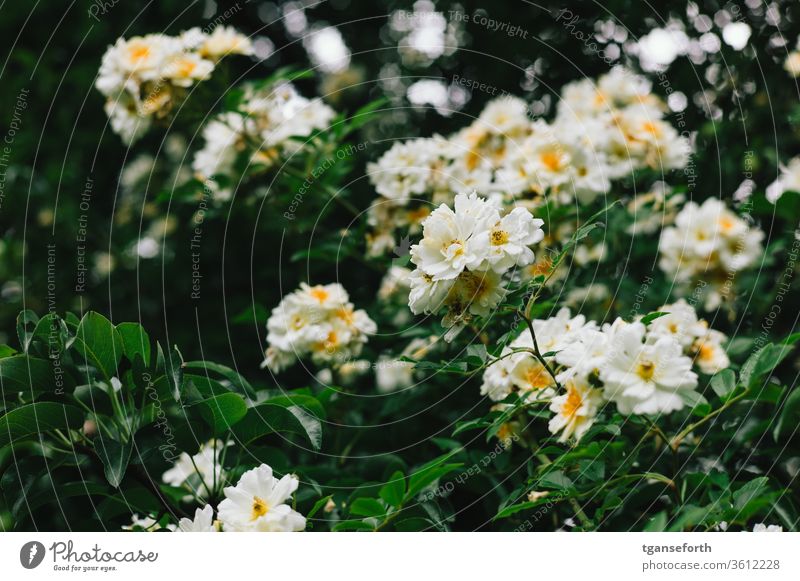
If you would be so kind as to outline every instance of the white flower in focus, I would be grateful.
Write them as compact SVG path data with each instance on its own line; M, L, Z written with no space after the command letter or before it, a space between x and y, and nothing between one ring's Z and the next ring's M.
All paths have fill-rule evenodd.
M218 516L225 531L256 532L280 532L303 531L307 520L286 503L297 489L299 482L295 476L286 474L280 480L274 479L271 467L264 464L244 473L236 486L224 488L225 498L218 506Z
M584 380L579 378L572 378L566 382L565 388L567 392L554 398L551 403L550 410L556 414L550 421L548 427L551 433L560 435L558 439L562 443L572 438L579 440L588 430L592 424L603 400L601 391L593 388Z
M541 228L543 220L534 218L528 210L523 208L515 208L488 229L475 235L474 246L478 255L486 255L485 261L490 268L499 273L503 273L515 266L524 267L534 262L534 253L529 246L540 242L544 237L544 233ZM477 266L482 267L483 263Z
M214 511L212 505L207 505L203 508L197 508L195 512L194 519L185 518L181 518L178 525L177 532L219 532L219 528L213 519Z
M645 344L645 327L640 323L632 323L619 329L610 344L608 359L600 371L600 377L604 383L606 397L615 402L620 412L624 414L647 414L668 413L682 409L685 405L681 393L695 390L698 383L697 375L691 370L692 360L684 354L678 341L670 337L660 337L654 344Z
M454 279L469 266L481 264L486 257L478 253L481 249L472 238L477 233L499 220L499 213L496 207L475 194L458 194L455 199L455 210L443 204L431 213L423 224L423 238L419 243L411 247L411 260L421 270L435 281Z
M418 269L411 273L410 277L409 306L413 314L432 313L438 312L444 304L444 300L453 284L453 281L449 280L435 281L434 278Z
M521 353L510 359L510 378L511 382L519 391L521 395L530 397L532 399L541 399L550 397L554 394L555 382L541 362L532 356L525 353Z

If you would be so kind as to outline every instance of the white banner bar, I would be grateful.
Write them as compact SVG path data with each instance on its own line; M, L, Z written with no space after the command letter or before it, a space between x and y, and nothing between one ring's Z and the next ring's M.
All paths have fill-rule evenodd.
M128 533L0 533L0 578L12 580L103 578L116 580L167 579L218 579L226 581L255 579L311 579L338 580L433 579L435 574L447 579L555 579L566 581L585 578L642 579L732 579L800 580L800 533L670 533L396 533L304 534L234 533L210 534Z

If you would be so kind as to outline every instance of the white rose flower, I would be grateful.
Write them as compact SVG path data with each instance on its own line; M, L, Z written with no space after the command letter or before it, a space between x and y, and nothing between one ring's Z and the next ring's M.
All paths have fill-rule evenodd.
M661 337L653 344L645 344L645 327L640 323L632 323L621 328L616 332L610 345L608 359L600 371L600 377L604 383L606 396L617 404L619 411L624 414L647 414L668 413L682 409L685 405L681 393L695 390L698 382L697 375L691 370L692 360L683 354L680 344L672 337Z
M177 530L179 532L219 532L218 523L215 523L213 519L214 511L212 505L207 505L203 508L197 508L195 512L194 519L185 518L181 518Z
M549 409L556 414L550 421L548 427L551 433L560 434L558 441L565 442L571 438L578 440L588 431L592 424L603 400L601 391L590 387L585 380L575 377L566 382L566 393L553 398Z
M287 474L279 480L275 479L271 467L264 464L244 473L236 486L224 488L225 498L218 506L218 516L225 531L256 532L279 532L302 531L305 527L306 519L286 503L298 487L299 483L296 477Z

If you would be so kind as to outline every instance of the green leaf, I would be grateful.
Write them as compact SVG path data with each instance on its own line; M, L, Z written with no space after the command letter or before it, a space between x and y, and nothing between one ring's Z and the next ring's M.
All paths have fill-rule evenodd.
M478 366L485 362L488 358L487 350L485 345L481 344L471 344L467 346L466 352L468 359L476 359L475 363L477 367Z
M770 374L793 350L793 346L787 345L780 345L768 344L760 353L753 370L753 377L760 377Z
M394 507L399 507L402 505L405 494L405 478L402 472L396 470L392 475L389 481L380 489L379 496L391 506Z
M39 320L39 318L33 310L23 310L18 316L16 322L16 329L19 342L24 352L27 353L35 328L35 327Z
M734 371L729 369L724 369L713 376L710 381L710 385L713 391L721 398L726 398L736 388L736 375Z
M73 429L81 427L84 421L84 412L78 408L53 402L39 402L21 406L12 410L0 418L0 448L8 444L33 435L57 429Z
M800 388L795 388L789 395L784 403L779 417L773 430L773 436L776 443L782 435L787 432L792 433L797 430L798 422L798 418L800 418Z
M794 347L786 345L776 345L769 343L755 353L751 355L743 365L740 372L740 380L745 386L752 387L756 384L761 377L770 373L780 364L783 359L791 353Z
M645 325L645 326L657 319L671 313L667 312L655 311L657 312L651 312L646 315L641 319L641 323Z
M8 345L2 344L0 347L0 359L9 357L17 354L17 351Z
M569 497L569 495L559 494L549 494L533 501L527 501L507 506L503 508L495 515L494 519L499 519L506 518L522 511L537 507L544 504L556 502Z
M668 521L667 515L665 511L661 511L652 517L648 519L648 521L645 525L643 529L646 532L660 532L664 531L667 525Z
M46 360L23 355L16 355L0 359L0 383L3 395L7 396L13 393L23 392L28 395L54 391L56 387L56 380L50 363Z
M225 432L231 428L246 416L248 410L245 401L239 394L229 392L220 394L204 400L195 405L199 406L201 417L211 426L216 436Z
M406 495L406 499L412 498L418 493L444 476L462 467L463 463L437 464L442 459L437 459L435 464L430 463L414 473L410 477ZM449 454L442 458L450 458Z
M94 442L96 451L103 463L104 467L104 473L108 482L115 488L119 488L124 476L131 457L132 449L132 441L127 443L121 443L113 439L99 437Z
M190 361L183 364L184 369L203 370L207 376L208 372L213 372L228 380L240 393L255 400L255 390L243 376L234 370L226 366L217 363L206 361Z
M455 436L460 433L471 430L487 428L493 423L485 418L478 418L462 422L456 424L456 427L451 436Z
M332 528L332 532L347 531L374 531L376 527L364 521L358 520L350 520L348 521L344 521L339 523Z
M736 491L733 494L734 507L737 511L741 510L751 501L758 497L768 482L768 477L759 477L748 482Z
M297 406L304 409L320 419L326 419L326 413L324 407L316 397L310 395L297 393L288 393L288 394L270 398L264 402L285 407Z
M537 485L540 487L544 487L562 490L569 490L574 489L574 484L572 480L563 473L564 472L559 470L550 472L544 475L538 480Z
M697 392L682 390L679 395L687 405L691 407L691 413L700 417L704 417L711 412L711 406L703 395Z
M332 495L327 495L317 500L313 506L306 515L306 519L311 519L317 512L327 505L328 501L332 499Z
M129 323L122 323L116 327L121 339L123 346L123 352L126 358L132 362L137 354L141 355L145 365L149 367L151 355L151 346L149 336L143 327L137 323L127 322Z
M320 420L305 410L297 406L286 407L269 403L263 403L248 410L246 416L234 427L233 434L245 445L262 436L273 433L291 433L300 435L307 439L315 450L320 450L322 441L322 426Z
M378 517L383 516L386 512L386 508L377 499L366 497L361 497L354 500L350 506L349 511L351 515L366 517Z
M75 345L78 351L88 363L97 368L107 380L116 375L117 367L123 353L123 344L118 332L108 319L95 312L88 312L81 321L76 332Z

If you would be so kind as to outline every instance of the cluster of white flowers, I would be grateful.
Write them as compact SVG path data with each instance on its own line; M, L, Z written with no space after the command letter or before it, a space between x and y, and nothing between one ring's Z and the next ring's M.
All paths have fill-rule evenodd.
M674 226L663 229L659 244L659 268L683 287L699 280L706 286L705 309L710 310L718 307L727 293L726 288L732 274L754 265L763 255L762 241L765 235L760 229L752 227L718 199L709 198L701 205L689 201L676 216Z
M246 85L243 89L244 93L236 111L222 113L208 123L203 130L204 146L194 156L192 167L199 180L208 182L214 175L222 174L236 178L234 164L244 153L244 159L249 166L264 168L272 167L277 160L300 150L304 144L296 138L307 138L317 131L327 128L335 115L335 111L318 99L307 99L300 94L290 82L281 82L264 87Z
M766 188L766 197L771 203L775 204L785 192L800 192L800 157L794 157L785 165L781 164L779 177L771 184Z
M611 180L621 178L640 168L649 167L661 171L685 167L691 145L662 116L667 107L652 93L648 81L618 66L596 82L584 80L565 86L556 118L552 123L530 117L527 104L520 98L504 96L490 102L473 123L450 137L437 136L395 143L378 161L368 166L368 173L379 197L369 210L370 235L368 252L379 256L395 248L397 230L414 234L433 206L452 201L453 191L474 191L486 197L496 197L506 204L522 202L535 209L549 196L551 201L563 203L588 203L611 190Z
M665 305L658 310L667 313L645 325L641 321L627 322L621 319L602 326L579 315L572 317L568 309L561 309L553 318L532 320L532 325L539 350L548 365L544 365L535 355L533 339L529 330L522 332L484 372L481 393L494 401L501 401L513 392L529 401L549 401L553 416L549 426L552 433L560 433L560 440L579 439L590 428L604 401L613 402L622 414L664 414L683 409L686 395L697 387L699 379L693 368L710 375L728 367L729 361L722 344L728 339L725 335L709 328L706 322L699 319L693 307L682 300L671 305Z
M609 179L619 179L639 169L648 167L658 171L685 168L691 149L690 142L663 118L666 108L663 102L651 92L651 85L646 79L620 67L616 67L601 77L595 82L585 79L569 84L564 88L558 110L555 125L562 129L571 128L573 132L579 133L594 156L599 156Z
M356 358L367 341L367 336L376 332L377 326L364 310L355 310L345 289L338 283L312 286L302 283L299 289L284 297L278 306L274 308L267 323L268 335L268 346L262 367L268 366L271 370L277 372L292 364L297 359L310 354L314 362L321 365L337 366Z
M104 54L96 83L97 89L107 98L105 108L113 130L128 144L132 143L146 131L154 118L158 119L167 116L184 97L194 84L208 79L221 59L232 54L251 55L253 50L250 40L230 27L218 26L209 35L198 28L192 28L176 37L159 34L151 34L118 40Z
M217 508L217 519L214 518L214 507L209 504L196 509L193 519L181 518L177 527L171 523L162 527L160 523L150 516L142 518L133 514L132 524L122 528L126 530L139 530L154 531L163 529L184 532L293 532L305 530L306 519L286 503L298 488L299 482L296 476L288 474L279 479L275 478L271 467L263 464L244 473L236 485L224 488L225 499L220 502Z
M502 278L514 269L533 264L534 254L530 247L544 238L541 219L535 219L526 208L515 208L502 216L500 205L474 194L457 194L453 209L443 203L423 222L423 240L411 247L411 261L417 267L410 275L409 307L414 314L426 313L435 314L446 308L442 324L448 329L444 339L449 341L475 316L487 317L507 293Z
M191 456L185 452L180 454L173 466L162 474L163 482L172 486L186 488L199 498L203 498L210 494L216 485L223 482L224 474L221 459L224 450L231 442L226 443L220 440L211 440L201 446L197 454Z

